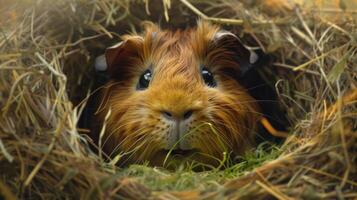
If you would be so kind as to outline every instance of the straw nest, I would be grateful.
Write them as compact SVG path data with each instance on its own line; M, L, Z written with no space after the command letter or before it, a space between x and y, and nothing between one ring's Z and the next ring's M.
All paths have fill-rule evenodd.
M254 4L228 0L197 1L193 4L186 0L118 1L107 0L97 1L67 0L59 1L2 1L0 27L0 199L25 198L36 199L89 198L98 199L117 198L140 199L196 199L207 198L220 199L253 198L264 199L271 196L280 199L300 198L305 199L352 199L357 197L357 112L356 108L357 90L357 42L356 11L336 9L318 10L314 7L302 8L285 5L271 7L267 4ZM119 35L131 31L140 30L140 23L144 20L160 21L163 27L181 27L194 23L198 17L221 24L272 55L273 63L265 69L265 78L274 84L281 104L286 110L290 135L280 147L277 155L266 159L253 167L227 177L219 171L186 174L186 179L182 179L184 172L171 172L137 166L129 172L103 160L88 147L88 138L77 127L78 120L91 87L92 65L95 57L102 53L106 47L119 41ZM152 180L162 180L161 184L182 185L182 180L191 180L187 187L163 186L153 186ZM216 178L205 180L209 175Z

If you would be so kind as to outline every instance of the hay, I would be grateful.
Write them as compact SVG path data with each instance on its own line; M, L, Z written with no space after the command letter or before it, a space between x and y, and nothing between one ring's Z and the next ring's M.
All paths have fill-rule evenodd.
M287 8L271 12L264 7L227 0L199 1L193 4L186 0L168 1L90 1L74 0L52 1L3 1L0 11L2 15L0 22L0 194L7 199L21 198L26 199L47 199L82 198L104 199L108 198L153 199L245 198L249 199L273 197L280 199L300 198L305 199L352 199L357 197L357 114L356 110L357 92L357 32L355 11L326 10ZM88 138L76 126L84 104L79 104L89 93L93 59L109 45L117 42L120 34L129 30L135 31L142 20L147 19L155 21L161 20L162 26L182 26L195 23L196 16L222 24L244 37L250 43L257 44L274 58L272 66L265 70L265 78L275 85L280 101L291 124L290 129L291 134L280 148L260 154L258 149L252 157L228 170L197 173L184 170L173 172L142 166L133 166L128 169L119 169L110 163L106 163L88 147Z

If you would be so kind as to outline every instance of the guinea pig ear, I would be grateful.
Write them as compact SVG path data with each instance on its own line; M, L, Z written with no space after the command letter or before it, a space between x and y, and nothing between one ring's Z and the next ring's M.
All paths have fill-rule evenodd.
M217 32L214 36L214 41L217 46L226 48L230 51L235 53L236 59L239 64L240 67L239 72L239 76L242 77L249 71L254 68L258 66L259 60L260 59L258 55L254 51L249 49L245 46L244 46L239 37L228 31L222 30Z
M108 72L111 77L114 78L119 75L119 71L120 73L123 69L122 68L126 65L130 65L134 59L139 57L139 53L142 47L143 42L143 38L139 36L131 36L123 41L111 47L107 48L103 57L98 57L96 60L96 70L99 71L104 71Z
M102 55L101 55L97 57L96 56L95 63L95 70L98 72L105 72L107 69L107 64L106 59L104 54Z

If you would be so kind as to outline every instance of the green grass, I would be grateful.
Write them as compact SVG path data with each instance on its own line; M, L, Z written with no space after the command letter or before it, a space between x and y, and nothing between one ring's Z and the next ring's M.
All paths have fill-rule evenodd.
M205 192L222 186L219 185L229 180L241 176L255 168L260 166L267 161L273 160L279 156L282 151L283 150L276 145L268 143L262 143L255 149L242 156L236 164L232 164L224 169L214 169L209 171L197 172L193 171L192 166L181 166L174 171L171 171L160 168L155 168L144 165L132 165L127 168L117 170L117 175L120 177L130 177L135 179L146 186L150 189L158 191L180 191L194 189L205 189Z

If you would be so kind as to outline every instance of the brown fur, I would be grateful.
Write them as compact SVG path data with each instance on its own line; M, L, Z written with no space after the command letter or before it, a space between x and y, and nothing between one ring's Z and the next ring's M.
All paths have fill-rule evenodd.
M162 151L164 138L167 128L160 117L160 111L170 109L174 113L189 109L195 111L195 119L190 126L193 133L187 136L194 148L198 150L198 154L193 155L191 159L208 164L217 165L225 152L235 156L243 153L254 144L254 135L256 124L260 116L257 103L235 79L235 73L241 68L234 58L234 52L229 51L225 46L230 44L221 44L213 42L214 36L220 28L204 22L199 22L197 28L172 32L161 30L153 24L146 24L144 34L140 37L136 35L125 35L123 39L125 48L120 50L122 52L107 52L114 54L107 57L109 69L112 79L102 91L102 102L97 113L97 120L102 122L110 109L111 114L106 122L105 136L102 141L106 153L113 156L117 153L126 154L120 162L127 164L148 161L153 165L162 165L167 152ZM151 65L153 73L153 78L148 89L141 91L136 91L136 85L141 74ZM202 64L209 68L218 84L216 88L207 87L201 77L199 68Z

